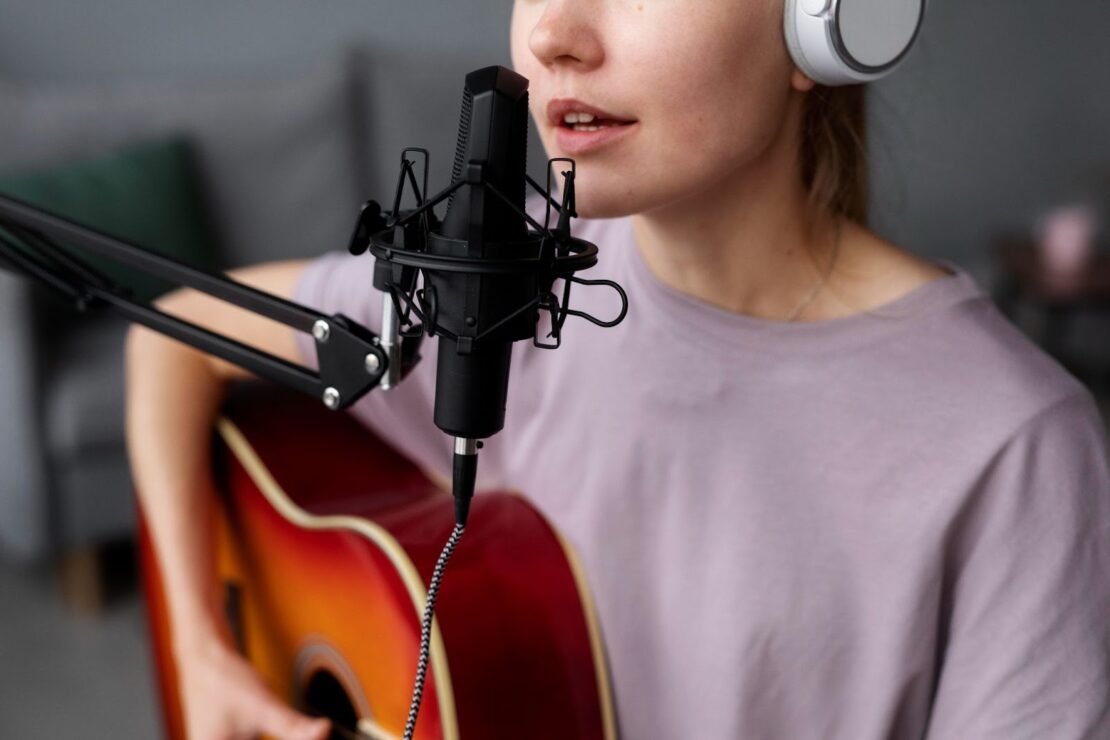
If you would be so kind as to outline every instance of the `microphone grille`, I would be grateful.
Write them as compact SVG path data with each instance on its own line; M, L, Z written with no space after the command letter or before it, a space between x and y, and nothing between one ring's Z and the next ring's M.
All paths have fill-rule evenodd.
M458 137L451 178L451 182L455 182L462 176L467 154L473 104L473 93L468 86L464 86L462 102L459 119ZM450 194L448 201L448 210L453 203L458 190Z
M526 172L528 159L528 118L529 114L528 99L528 93L526 93L524 99L524 105L518 112L518 117L523 120L518 129L523 132L524 137L522 146L523 150L523 161ZM527 187L527 180L521 182L522 191L520 204L526 204L528 188ZM526 231L529 228L525 226Z

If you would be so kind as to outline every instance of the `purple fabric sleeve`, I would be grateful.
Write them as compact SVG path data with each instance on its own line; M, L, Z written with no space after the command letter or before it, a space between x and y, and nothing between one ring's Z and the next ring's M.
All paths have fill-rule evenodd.
M947 642L930 724L929 738L1110 738L1110 471L1107 466L1105 429L1089 394L1072 395L1046 408L1021 427L996 454L952 533L948 551L951 613L947 625Z

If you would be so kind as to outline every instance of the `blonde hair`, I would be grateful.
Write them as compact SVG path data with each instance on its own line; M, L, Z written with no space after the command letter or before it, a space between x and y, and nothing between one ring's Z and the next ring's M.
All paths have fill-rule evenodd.
M866 138L866 85L854 85L835 87L816 85L807 93L801 127L801 144L800 155L802 174L811 213L847 218L863 226L868 226L869 183Z
M829 257L817 254L808 245L806 249L816 268L825 274L824 290L833 294L842 304L856 308L859 312L878 319L898 319L902 316L896 311L879 307L867 309L857 305L836 287L835 275L844 273L838 258L842 225L847 220L867 228L869 224L869 186L867 136L867 86L855 85L833 87L816 85L807 94L802 117L800 150L801 172L807 195L807 205L811 230L816 224L830 220L837 226Z

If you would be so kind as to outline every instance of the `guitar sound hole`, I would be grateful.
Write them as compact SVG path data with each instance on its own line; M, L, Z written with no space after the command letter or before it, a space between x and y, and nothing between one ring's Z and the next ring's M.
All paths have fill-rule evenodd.
M339 680L328 671L320 670L313 674L306 687L304 696L306 709L312 714L328 718L336 728L340 728L346 732L333 733L333 737L348 737L357 732L358 715L351 701Z

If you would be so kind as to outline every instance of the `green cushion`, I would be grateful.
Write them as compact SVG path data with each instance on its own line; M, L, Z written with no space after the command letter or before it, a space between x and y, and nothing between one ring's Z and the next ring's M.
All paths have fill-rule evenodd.
M0 173L0 193L105 233L198 267L215 268L217 250L205 215L188 144L181 137L132 145L90 160L71 163L26 173ZM175 287L169 283L76 248L75 253L122 286L132 289L136 298L149 300Z

